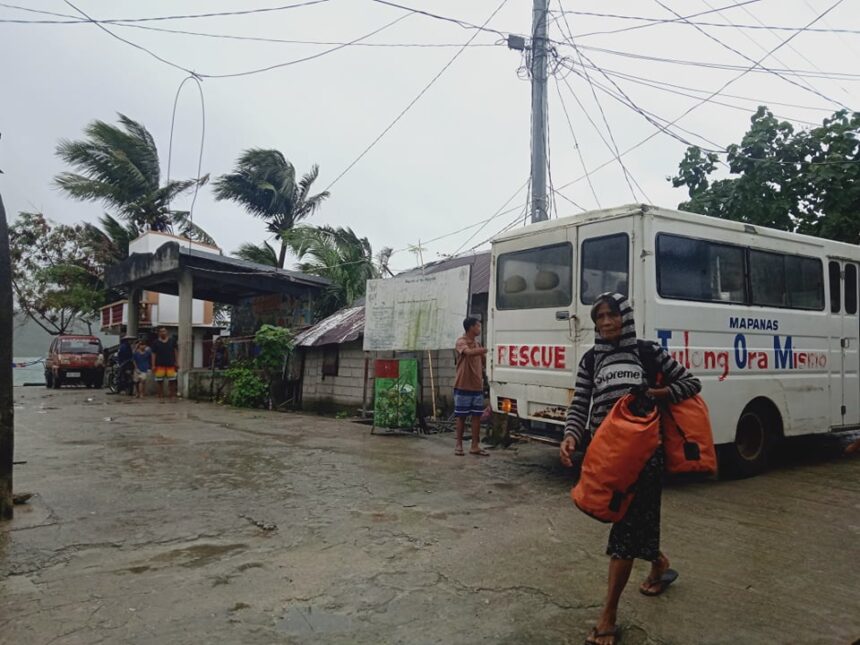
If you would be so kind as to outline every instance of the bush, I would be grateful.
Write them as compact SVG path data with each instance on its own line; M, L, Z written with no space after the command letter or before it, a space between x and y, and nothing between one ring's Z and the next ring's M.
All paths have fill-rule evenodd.
M282 373L286 356L291 352L293 338L289 329L265 324L256 332L255 341L259 351L254 361L256 367L264 371L270 381L279 377Z
M226 370L225 375L232 383L232 387L228 400L230 404L236 407L253 408L262 407L266 402L269 388L265 381L258 376L253 369L245 366L237 366Z

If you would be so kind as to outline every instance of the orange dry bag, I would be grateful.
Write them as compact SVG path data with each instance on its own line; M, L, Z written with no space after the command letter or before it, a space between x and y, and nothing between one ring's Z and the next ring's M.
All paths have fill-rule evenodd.
M717 470L716 455L707 405L701 396L697 395L678 403L669 404L662 414L663 439L666 457L666 471L673 474L690 473L704 473L715 474Z
M619 399L597 430L584 458L580 479L571 492L571 497L578 508L587 514L603 522L617 522L623 518L634 496L634 487L643 468L660 444L660 421L659 414L652 402L647 403L631 394Z

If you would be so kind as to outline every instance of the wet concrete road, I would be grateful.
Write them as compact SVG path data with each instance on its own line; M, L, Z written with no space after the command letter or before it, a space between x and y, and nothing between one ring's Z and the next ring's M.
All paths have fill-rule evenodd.
M482 459L454 456L450 434L427 438L370 436L366 426L309 416L233 410L209 404L138 402L89 390L17 389L17 451L16 489L38 493L0 533L0 643L579 643L595 620L605 589L605 527L575 510L567 497L569 484L551 448L529 444ZM623 643L849 643L860 636L860 459L841 458L817 441L794 449L775 471L753 480L669 486L664 496L664 548L682 577L662 598L645 598L631 586L622 600ZM645 565L636 564L633 585L645 575Z

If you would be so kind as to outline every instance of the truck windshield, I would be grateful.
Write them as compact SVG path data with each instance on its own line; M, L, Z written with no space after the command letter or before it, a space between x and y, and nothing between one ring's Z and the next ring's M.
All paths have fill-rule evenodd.
M500 255L497 260L496 307L501 310L559 307L569 306L572 301L572 247L568 242L508 253Z
M60 353L87 354L98 354L101 350L101 345L98 340L82 339L65 339L60 342Z

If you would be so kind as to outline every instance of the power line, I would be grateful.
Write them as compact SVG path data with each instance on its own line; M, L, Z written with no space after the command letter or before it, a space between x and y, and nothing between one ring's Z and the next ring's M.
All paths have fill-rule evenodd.
M486 225L500 216L516 210L520 210L523 206L518 206L506 211L505 209L508 205L512 201L529 185L531 179L527 179L525 183L518 188L494 214L483 222L483 225L468 238L451 254L455 256L486 227ZM528 204L528 199L525 203Z
M216 74L197 72L164 58L152 51L134 42L117 35L98 21L92 18L74 5L68 0L63 1L88 19L88 21L107 33L112 37L124 43L144 52L159 61L193 76L200 78L233 78L247 76L265 72L306 62L325 56L369 38L377 34L412 15L408 13L404 14L392 21L370 32L350 41L311 55L272 65L240 72Z
M279 44L321 46L347 45L351 46L371 48L448 48L462 47L462 43L422 43L410 42L376 43L354 42L286 39L257 36L247 36L231 34L211 33L186 30L154 27L146 25L122 23L111 23L117 27L132 28L156 32L219 39ZM507 46L502 42L495 42L491 43L472 43L469 47L492 47Z
M414 42L396 43L366 43L362 42L350 43L338 41L292 39L205 32L152 26L139 23L141 19L136 22L131 22L127 19L117 19L101 20L95 21L104 24L110 24L116 27L131 28L162 33L221 39L279 44L322 46L342 45L349 44L354 46L386 48L448 48L461 47L463 43L418 43ZM70 14L39 10L0 2L0 7L4 7L41 14L70 18L76 18ZM497 41L493 43L472 43L470 47L488 47L505 46L505 43ZM73 23L84 24L92 21L75 19Z
M577 138L575 132L567 107L562 95L559 80L555 76L555 84L560 103L572 137L574 142L574 146L577 152L583 171L585 174L590 189L598 208L602 207L591 179L590 174L585 163L583 154Z
M698 138L715 147L709 149L691 142L668 129L669 126L663 126L660 121L668 124L668 120L640 107L625 93L619 90L618 85L613 82L614 90L593 80L594 85L605 93L644 118L661 132L690 147L698 147L707 152L724 153L726 148L700 134L675 125L676 129ZM578 71L574 70L575 75L585 77Z
M416 14L457 25L464 29L473 30L492 33L502 38L506 38L509 32L505 32L490 28L487 28L488 20L480 26L466 21L414 8L386 0L372 0L373 2L407 11Z
M114 33L92 18L82 10L77 7L68 0L64 0L64 2L86 18L96 26L107 33L112 37L145 53L159 61L181 71L194 76L194 72L173 62L163 58L150 50L138 44L124 38Z
M860 30L839 28L810 28L787 26L779 26L760 24L739 24L728 22L723 23L700 21L691 21L686 18L680 17L673 19L664 19L653 17L636 16L572 10L563 10L563 14L641 21L648 21L650 25L679 24L685 25L756 30L781 31L824 33L860 34ZM715 8L710 5L711 11L699 13L694 15L702 15L706 13L720 13L723 9L739 7L750 3L745 2L727 7ZM576 35L577 39L585 35Z
M769 51L760 60L755 60L717 38L700 27L684 19L687 24L691 24L696 30L726 49L753 63L754 67L758 67L767 70L791 84L814 94L845 109L850 109L839 101L831 98L813 88L805 87L796 81L760 64L781 48L844 2L844 0L837 0L834 4L817 16L802 29L794 32L777 46ZM677 17L682 18L676 11L660 0L654 0L654 2Z
M639 201L632 186L630 174L624 162L620 159L618 146L608 120L590 78L586 71L585 79L589 85L592 95L600 113L611 142L611 149L614 153L622 169L623 175L630 191L634 201ZM584 112L584 107L568 84L569 89ZM581 59L581 54L571 39L570 43L574 46L574 50ZM572 33L568 22L566 16L563 17L569 33ZM595 125L595 129L599 132L599 128ZM606 142L601 133L601 138ZM565 83L567 84L566 78Z
M631 26L614 30L589 32L575 35L576 39L588 37L596 35L605 35L614 34L642 29L648 27L666 24L672 22L678 22L678 20L659 19L645 24ZM757 3L762 0L743 0L721 7L720 10L727 10ZM687 19L694 18L716 12L712 10L698 12L684 17Z
M706 94L710 91L677 85L666 82L643 78L607 69L601 68L606 74L634 83L669 93L694 99L702 98L686 92L696 92L700 94ZM749 113L751 107L732 104L712 99L711 104L717 105L744 112ZM820 124L811 121L774 114L778 118L809 126L816 126ZM733 95L723 94L722 96L735 98L756 103L760 105L769 102ZM774 105L785 105L775 102L770 102ZM825 110L830 114L830 110ZM680 90L688 90L685 92Z
M607 141L599 127L592 118L574 90L566 78L562 77L562 80L582 112L609 151L613 156L613 161L617 161L621 167L626 169L626 166L621 159L623 155ZM628 183L634 202L639 200L632 188ZM630 174L630 178L639 188L643 195L645 194L634 177ZM587 177L597 169L592 169L592 172L583 177Z
M405 115L423 96L459 57L467 48L470 43L477 37L480 31L476 30L469 39L442 68L422 89L406 106L395 118L325 189L327 191L332 187L358 163ZM504 7L508 0L503 0L490 15L484 23L485 26ZM374 0L375 1L391 4L382 0Z
M374 30L348 42L333 47L314 54L284 62L241 72L216 74L197 74L205 78L233 78L253 75L278 69L317 59L345 48L371 37L389 28L412 15L413 14L406 13Z
M200 185L206 129L206 114L204 94L201 81L197 77L190 75L183 80L179 85L176 92L173 106L169 139L167 173L167 183L170 183L172 159L173 141L177 107L181 91L187 81L192 81L196 84L199 93L201 109L201 134L198 158L197 174L194 193L189 211L189 217L193 226L193 212L196 202Z
M105 19L98 21L107 24L122 22L129 23L178 20L205 18L246 15L275 12L305 7L329 2L331 0L306 0L302 2L272 7L223 12L215 12L196 14L174 15L138 18ZM62 15L73 19L69 20L30 20L2 19L0 22L24 24L76 24L92 22L92 19L81 20L65 14L37 10L19 6L0 3L0 6L32 12L58 16ZM82 12L76 8L77 12Z
M820 67L793 45L789 43L788 48L819 72L823 71ZM758 17L745 7L742 7L743 11L760 25L765 26L763 22ZM759 45L757 41L744 32L742 31L747 39L755 43L764 50L763 46ZM770 33L777 37L779 37L774 29L769 29ZM836 85L845 93L848 94L847 90L840 85ZM775 56L775 60L781 64L786 65L779 60ZM839 40L843 39L843 35L838 35ZM703 0L707 5L707 0Z
M836 79L850 81L860 81L860 74L837 72L826 72L822 74L818 74L810 70L787 69L777 68L756 68L750 69L745 66L684 59L668 58L615 50L601 47L578 45L581 50L593 51L622 57L661 63L734 71L746 71L750 73L770 73L777 72L812 78ZM570 46L567 42L556 42L557 45Z

